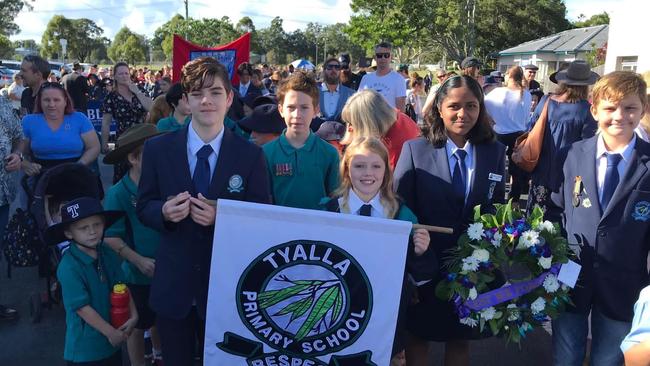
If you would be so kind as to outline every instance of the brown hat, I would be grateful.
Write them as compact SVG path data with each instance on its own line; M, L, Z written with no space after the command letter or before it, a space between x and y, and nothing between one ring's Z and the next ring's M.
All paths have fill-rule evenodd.
M124 160L128 154L142 144L143 144L146 139L165 133L163 132L159 132L154 125L146 123L141 123L135 125L124 131L118 139L114 150L110 152L104 157L103 162L106 164L115 164Z
M567 69L556 72L549 77L552 82L554 78L557 84L576 85L576 86L583 85L593 85L600 77L596 72L591 71L590 67L584 60L575 60L569 64Z

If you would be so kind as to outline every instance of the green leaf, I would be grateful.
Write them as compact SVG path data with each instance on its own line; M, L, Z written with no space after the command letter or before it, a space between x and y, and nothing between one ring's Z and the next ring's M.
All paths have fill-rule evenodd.
M333 286L324 291L319 297L315 303L309 315L296 334L295 339L299 341L306 337L317 323L321 321L334 304L336 298L339 294L340 291L339 286Z
M337 295L332 313L331 319L332 323L336 321L341 312L343 304L342 293L343 292L339 291L338 295Z
M303 315L311 306L313 302L312 296L307 296L302 299L289 304L279 311L273 315L275 316L288 314L292 313L290 321L292 321L297 318Z
M297 280L295 281L291 281L295 284L302 285L308 284L306 285L312 285L316 286L320 285L324 283L324 281L316 280Z
M297 307L295 311L293 313L290 319L290 322L303 316L312 305L313 301L313 297L309 296L307 301L304 302L301 306Z
M497 325L497 321L493 319L489 321L489 325L493 335L497 336L499 332L499 328Z
M267 308L285 300L311 287L310 285L303 284L299 285L295 285L284 288L279 290L269 297L260 302L259 307L263 309ZM259 295L264 296L267 296L263 293Z
M478 222L481 217L481 206L479 205L475 205L473 209L474 216L473 218L473 222Z

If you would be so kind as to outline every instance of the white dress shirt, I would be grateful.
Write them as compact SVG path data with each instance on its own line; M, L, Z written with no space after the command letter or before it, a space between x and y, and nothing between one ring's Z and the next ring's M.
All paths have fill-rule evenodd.
M371 211L371 217L382 218L386 218L384 208L380 200L380 194L378 193L368 202L364 202L354 191L354 190L350 188L348 198L348 207L350 211L349 213L356 215L359 215L359 211L364 204L369 204L372 206ZM339 201L339 207L343 208L343 199L342 197L338 199Z
M249 82L245 84L241 84L240 82L239 88L239 92L242 97L244 97L245 96L250 85L250 80Z
M323 117L332 117L336 112L337 106L340 98L339 85L337 85L334 92L329 91L327 83L324 82L320 85L323 92L323 104L324 110L320 112L322 112Z
M206 143L202 141L194 129L192 121L188 127L187 148L187 154L190 172L192 177L198 160L197 155L198 152ZM210 167L210 177L213 176L216 165L221 144L222 143L225 126L224 126L219 134L211 141L206 144L212 145L213 151L209 156L208 160Z
M602 135L599 134L597 139L596 160L596 166L597 182L599 202L602 202L602 198L604 187L605 178L607 166L607 160L606 153L617 153L622 155L622 158L618 164L617 168L619 176L619 183L623 180L624 174L628 165L629 165L636 142L636 135L634 135L631 141L624 147L615 151L608 151L605 146Z
M468 140L463 148L467 154L465 158L465 165L467 170L465 175L466 177L466 182L465 197L466 199L470 191L471 186L475 169L474 162L473 150L473 146ZM453 174L455 166L456 166L457 160L454 154L459 149L452 140L448 137L446 144L446 150L450 171L450 175L453 181Z

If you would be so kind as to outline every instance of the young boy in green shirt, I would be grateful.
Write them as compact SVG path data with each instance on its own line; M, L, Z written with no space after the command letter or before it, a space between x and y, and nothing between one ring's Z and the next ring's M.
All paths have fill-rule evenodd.
M319 110L319 91L315 81L304 73L296 72L289 77L280 87L278 91L278 110L282 116L287 127L280 137L264 145L263 148L272 180L272 192L275 205L312 209L318 209L321 198L330 195L339 185L339 156L336 149L310 131L310 123Z
M165 96L165 100L172 108L173 111L171 116L158 120L156 126L159 132L166 132L175 131L180 129L187 125L191 118L191 112L187 101L182 98L183 93L182 86L178 83L174 83Z
M130 318L117 329L110 324L110 296L113 286L123 280L120 268L120 262L115 253L102 242L104 230L123 215L119 211L104 211L99 200L88 197L82 197L64 204L61 209L61 223L49 227L46 232L47 241L52 244L70 240L70 246L63 256L57 270L57 276L61 285L63 301L66 313L66 330L64 356L69 365L96 365L117 366L121 365L121 355L119 345L126 340L138 320L138 313L132 298L129 303Z
M135 208L137 189L140 179L142 164L142 154L144 142L150 138L160 134L153 124L138 124L129 128L118 138L115 149L107 154L102 161L106 164L114 164L126 161L129 166L129 172L122 179L109 189L104 200L104 207L108 210L117 210L125 212L125 218L119 220L106 231L105 241L119 256L125 260L122 265L126 280L139 315L139 320L127 342L131 366L145 366L144 331L150 329L154 361L162 359L160 341L155 323L156 316L148 304L151 281L155 267L155 257L160 241L160 236L158 232L143 225L137 217ZM181 103L176 103L177 108Z

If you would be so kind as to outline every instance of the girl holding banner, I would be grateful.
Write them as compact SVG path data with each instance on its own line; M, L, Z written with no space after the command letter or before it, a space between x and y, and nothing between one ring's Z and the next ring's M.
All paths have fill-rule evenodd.
M392 175L389 165L389 152L379 139L372 137L358 137L347 148L340 165L341 185L333 194L333 198L324 200L324 205L327 211L346 213L372 217L402 220L417 223L417 219L411 210L398 200L392 189ZM410 258L414 256L421 256L425 253L434 254L428 250L430 240L429 231L420 228L413 231L412 238L408 251L407 260L407 270L410 276L416 280L432 279L437 271L437 266L427 273L412 266ZM405 319L407 303L412 294L412 288L406 280L405 275L393 348L391 365L398 365L403 363L406 333L405 328Z
M395 169L395 187L397 192L414 212L420 223L454 228L454 235L431 233L434 256L443 260L456 245L458 238L472 220L473 206L489 207L492 202L504 202L505 147L496 141L484 103L484 96L480 86L473 78L465 76L455 76L446 80L439 88L431 110L425 116L425 125L422 130L422 137L406 142ZM411 337L407 349L408 365L430 365L427 341L445 341L445 365L469 365L469 340L480 337L475 329L461 325L451 303L439 300L435 296L436 280L418 286L419 303L409 306L407 325ZM422 266L427 266L426 257L413 258ZM430 262L429 267L437 266L437 262Z

